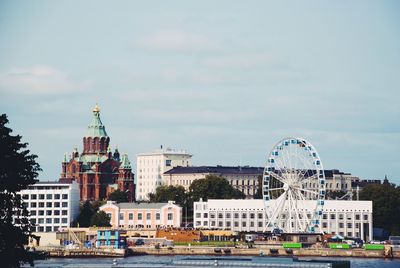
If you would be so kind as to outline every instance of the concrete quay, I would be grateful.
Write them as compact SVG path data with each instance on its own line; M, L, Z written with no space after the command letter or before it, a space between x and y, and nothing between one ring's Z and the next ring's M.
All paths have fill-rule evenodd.
M386 250L344 249L331 249L327 248L313 249L305 248L288 251L282 248L272 247L253 248L215 247L198 247L176 246L174 247L162 247L158 248L154 247L130 247L134 254L159 255L211 255L222 256L226 255L241 256L279 256L314 257L349 257L372 258L400 258L400 251L392 251L389 246Z

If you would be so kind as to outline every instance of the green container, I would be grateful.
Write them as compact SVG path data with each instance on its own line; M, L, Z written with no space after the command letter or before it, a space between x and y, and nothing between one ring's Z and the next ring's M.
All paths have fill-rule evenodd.
M364 249L367 250L383 250L385 249L384 245L378 244L364 244Z
M302 248L302 244L300 243L283 243L283 248Z
M329 246L329 248L334 249L350 249L350 245L349 244L339 243L330 243Z

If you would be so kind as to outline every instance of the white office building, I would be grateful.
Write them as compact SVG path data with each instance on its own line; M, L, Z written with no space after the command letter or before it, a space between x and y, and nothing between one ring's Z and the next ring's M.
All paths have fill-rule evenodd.
M191 157L193 156L189 154L185 151L174 150L169 148L166 149L161 149L148 153L142 153L137 155L137 172L136 195L136 200L148 200L148 193L155 193L157 187L164 184L162 175L167 171L175 167L180 166L192 166Z
M37 182L37 183L28 187L28 189L21 190L18 194L20 194L28 211L30 212L30 219L32 223L36 225L36 232L54 232L61 228L65 228L70 227L73 220L75 220L79 213L79 185L75 182L70 183L52 182Z
M234 199L226 200L221 200L211 199L205 202L201 201L194 203L194 227L199 228L229 230L248 232L263 232L268 220L266 217L264 201L262 199L244 200L238 200ZM372 240L373 235L372 212L372 201L356 201L334 200L326 200L323 209L323 213L321 219L321 228L326 233L350 237L357 237L367 241ZM311 214L315 205L315 201L304 201L307 214Z

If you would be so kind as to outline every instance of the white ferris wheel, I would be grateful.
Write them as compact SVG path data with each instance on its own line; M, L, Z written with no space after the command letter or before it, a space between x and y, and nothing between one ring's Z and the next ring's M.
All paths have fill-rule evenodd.
M320 220L324 204L325 196L325 176L322 163L316 150L307 140L300 138L291 138L289 137L281 140L274 146L269 155L267 164L264 170L263 181L263 197L268 221L264 231L292 233L314 233L320 231Z

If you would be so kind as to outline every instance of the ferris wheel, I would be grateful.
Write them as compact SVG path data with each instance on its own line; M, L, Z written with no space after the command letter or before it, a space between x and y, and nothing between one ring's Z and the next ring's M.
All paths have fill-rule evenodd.
M267 164L264 170L263 181L263 195L268 221L264 231L294 233L304 232L311 233L318 232L325 198L325 176L322 163L316 150L309 142L301 138L291 138L290 137L281 140L274 146L269 155Z

